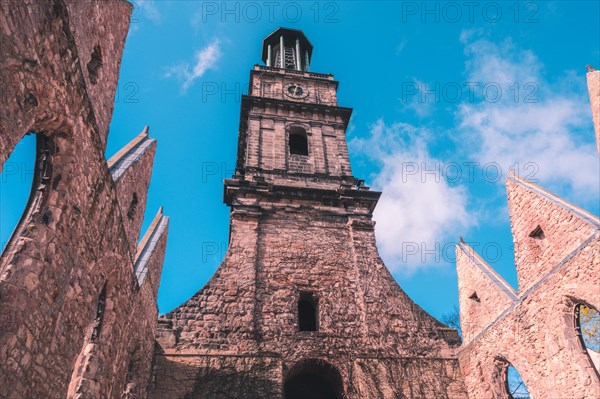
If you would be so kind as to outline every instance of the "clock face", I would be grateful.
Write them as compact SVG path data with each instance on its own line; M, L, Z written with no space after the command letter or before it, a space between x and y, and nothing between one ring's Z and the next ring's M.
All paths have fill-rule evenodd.
M295 82L291 82L284 85L284 94L289 97L294 98L303 98L307 96L308 94L308 87L304 84Z

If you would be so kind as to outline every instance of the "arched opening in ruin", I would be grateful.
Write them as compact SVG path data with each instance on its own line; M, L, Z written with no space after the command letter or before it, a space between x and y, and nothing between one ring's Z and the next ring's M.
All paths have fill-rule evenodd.
M337 368L325 361L314 359L302 361L293 366L287 373L284 384L285 399L342 399L345 397L343 383L341 375Z
M585 350L596 370L600 372L600 314L594 307L581 303L577 303L574 309L575 325L575 329L583 349Z
M138 198L137 193L133 192L132 198L128 208L127 215L127 216L129 220L133 220L137 212L137 207L139 203L139 199Z
M289 150L291 155L299 155L308 156L308 143L306 131L300 127L295 126L290 128L289 133Z
M318 301L313 292L301 292L298 302L298 323L300 331L318 331Z
M23 215L27 205L28 199L31 195L33 177L35 168L36 150L36 134L28 133L23 138L15 147L10 156L2 166L2 171L0 177L0 252L3 251L10 238L17 226Z
M506 368L506 381L508 396L511 399L530 399L531 397L527 388L524 382L516 368L510 364Z
M57 151L55 140L45 135L29 132L17 143L10 156L2 166L0 178L0 248L3 257L14 240L19 237L28 220L32 219L38 223L49 225L52 221L52 214L47 210L43 209L51 189L57 185L61 178L60 173L53 173L54 169L52 158Z

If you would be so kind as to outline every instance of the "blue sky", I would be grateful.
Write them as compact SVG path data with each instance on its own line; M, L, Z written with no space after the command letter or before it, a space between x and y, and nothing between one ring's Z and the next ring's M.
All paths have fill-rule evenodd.
M251 67L260 61L261 40L280 25L303 30L314 46L311 71L334 74L339 83L339 105L355 108L347 135L354 175L384 193L375 214L379 252L403 289L420 305L436 317L452 310L458 299L453 245L461 234L510 284L517 287L504 182L511 165L519 174L599 215L599 169L585 79L586 63L600 68L598 1L478 2L470 9L461 2L233 2L136 2L122 62L119 86L106 154L108 158L150 124L150 136L159 139L144 229L162 204L171 219L168 246L158 301L161 314L183 302L203 286L217 268L227 248L229 211L222 201L222 179L233 174L241 93L245 93ZM1 182L1 242L6 242L20 216L30 189L35 140L27 136L6 163Z

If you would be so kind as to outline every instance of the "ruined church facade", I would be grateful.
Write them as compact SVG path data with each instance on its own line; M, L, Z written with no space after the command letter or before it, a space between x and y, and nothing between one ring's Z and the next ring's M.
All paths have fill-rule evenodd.
M532 398L600 398L600 356L596 350L585 347L578 318L581 305L596 310L600 309L600 218L518 176L512 175L506 181L511 228L513 237L515 262L518 279L518 291L509 284L466 243L461 242L456 249L461 328L463 341L458 353L462 373L469 396L473 398L508 398L507 369L510 364L518 371ZM589 68L587 79L596 139L600 144L600 71Z
M591 354L577 335L576 307L580 304L600 309L600 265L599 218L514 175L506 183L520 289L515 290L463 241L456 248L463 338L419 308L399 287L377 254L372 214L380 195L352 174L345 134L352 110L338 105L335 77L309 71L313 47L302 31L280 28L263 40L262 66L255 65L250 72L249 95L242 96L236 173L224 182L224 202L231 208L229 246L224 260L208 283L184 304L157 319L156 299L168 233L168 219L160 209L141 240L140 231L157 143L147 127L108 162L104 156L121 58L132 6L124 1L30 1L0 4L0 44L4 54L0 62L0 166L4 164L18 141L28 132L37 136L36 170L31 195L24 214L0 258L0 398L247 398L471 398L510 398L506 380L508 364L517 367L533 398L584 398L600 396L600 380ZM597 136L600 114L600 72L587 73Z

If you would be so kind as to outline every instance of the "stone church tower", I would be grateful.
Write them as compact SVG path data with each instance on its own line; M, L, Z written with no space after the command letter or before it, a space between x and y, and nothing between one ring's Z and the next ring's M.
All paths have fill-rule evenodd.
M330 75L308 72L313 47L301 31L281 28L264 39L262 57L266 65L251 69L249 94L242 99L236 173L224 183L224 200L231 209L229 247L223 262L208 283L187 302L160 318L151 397L156 398L426 398L467 398L454 351L459 342L457 332L442 325L413 302L397 284L377 253L372 213L380 195L352 175L345 134L352 110L338 105L336 92L339 83Z

